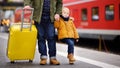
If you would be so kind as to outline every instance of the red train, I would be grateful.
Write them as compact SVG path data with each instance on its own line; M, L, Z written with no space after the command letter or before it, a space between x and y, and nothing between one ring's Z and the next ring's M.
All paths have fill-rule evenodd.
M79 34L81 37L92 38L98 38L99 35L101 35L106 39L114 39L119 37L120 39L120 0L63 0L64 6L65 6L69 8L71 12L71 16L75 18L74 23L76 26L78 30Z

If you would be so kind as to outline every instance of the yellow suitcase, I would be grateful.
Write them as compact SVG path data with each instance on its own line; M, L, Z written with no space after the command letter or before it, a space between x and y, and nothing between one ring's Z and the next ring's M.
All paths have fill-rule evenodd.
M15 24L10 27L9 37L8 41L7 54L8 58L9 58L11 63L14 63L15 60L29 60L29 62L32 62L34 58L35 51L37 38L37 31L35 25L32 25L32 23L27 24L23 24L23 21L22 24Z

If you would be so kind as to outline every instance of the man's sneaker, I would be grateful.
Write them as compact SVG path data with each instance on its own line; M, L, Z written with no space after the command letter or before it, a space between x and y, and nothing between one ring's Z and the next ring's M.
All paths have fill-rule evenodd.
M47 63L47 59L41 59L40 61L40 65L46 65Z
M55 65L60 65L60 62L55 59L50 59L50 64Z

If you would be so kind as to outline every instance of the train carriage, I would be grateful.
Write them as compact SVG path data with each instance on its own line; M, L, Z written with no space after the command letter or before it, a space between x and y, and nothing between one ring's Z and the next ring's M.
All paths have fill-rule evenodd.
M120 39L120 0L65 0L63 1L64 5L65 6L69 8L71 12L71 16L73 16L75 20L74 19L74 23L78 31L80 36L82 37L91 38L97 38L101 35L102 36L106 39L114 39L119 37Z

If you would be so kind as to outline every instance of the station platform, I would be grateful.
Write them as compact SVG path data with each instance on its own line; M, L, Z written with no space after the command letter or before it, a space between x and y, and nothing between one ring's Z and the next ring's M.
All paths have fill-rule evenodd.
M34 59L32 63L28 63L30 62L24 60L18 61L17 61L13 64L11 64L9 59L8 59L6 54L7 48L8 37L8 33L0 33L0 68L120 68L120 55L118 55L110 53L103 52L97 51L91 49L83 48L76 46L75 47L75 54L74 54L76 59L76 63L75 61L74 65L69 65L69 63L67 57L67 45L62 43L58 43L56 44L57 48L57 58L60 62L60 65L50 65L49 62L49 58L48 61L47 65L39 65L40 57L39 55L37 45L36 47L36 51Z

